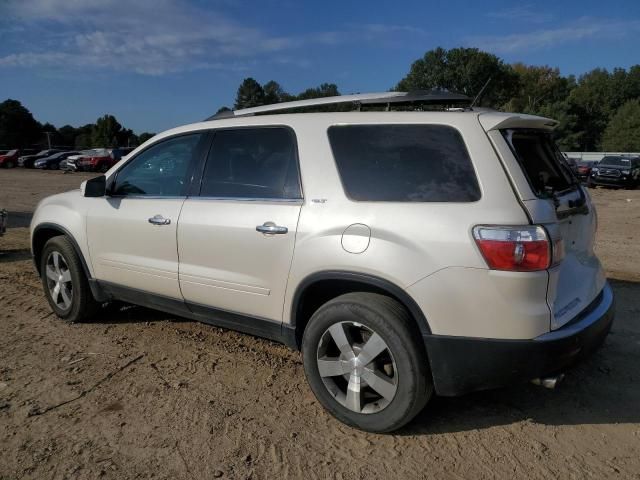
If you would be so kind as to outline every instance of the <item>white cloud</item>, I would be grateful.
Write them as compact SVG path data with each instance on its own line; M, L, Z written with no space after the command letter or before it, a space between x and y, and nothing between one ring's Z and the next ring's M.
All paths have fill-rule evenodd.
M33 36L21 39L32 44L25 49L0 57L0 66L41 67L88 67L135 72L150 75L157 75L203 68L220 68L241 69L252 61L259 59L282 63L282 58L295 65L308 65L308 61L300 54L300 47L314 44L335 46L350 42L381 40L400 34L414 35L422 31L413 27L375 24L349 27L342 31L314 32L295 37L272 35L260 29L244 26L212 8L200 8L181 0L138 0L127 2L119 0L6 0L7 17L29 26Z
M467 38L465 43L484 50L499 54L504 54L536 50L553 47L568 43L584 41L588 39L623 38L629 36L635 36L640 30L640 21L633 20L627 21L612 21L604 19L593 19L583 18L567 26L549 29L542 29L530 32L513 34L488 36L479 36Z
M513 7L498 11L490 12L486 14L486 17L500 20L511 21L519 21L531 23L544 23L553 20L554 16L550 13L540 10L529 4L521 4Z

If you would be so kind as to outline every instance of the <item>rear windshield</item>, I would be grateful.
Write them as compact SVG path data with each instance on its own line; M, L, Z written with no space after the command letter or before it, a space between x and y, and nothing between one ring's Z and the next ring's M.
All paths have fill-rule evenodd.
M631 165L631 159L627 158L618 157L614 157L608 156L609 157L605 157L599 162L602 166L603 165L622 166L627 167Z
M575 183L568 164L563 154L559 151L549 133L541 130L509 129L501 131L512 150L535 194L541 197L546 197L556 192L574 188Z
M330 127L328 133L334 156L345 191L349 198L356 201L416 202L473 202L480 198L480 190L472 163L464 143L458 131L451 127L440 125L343 125Z

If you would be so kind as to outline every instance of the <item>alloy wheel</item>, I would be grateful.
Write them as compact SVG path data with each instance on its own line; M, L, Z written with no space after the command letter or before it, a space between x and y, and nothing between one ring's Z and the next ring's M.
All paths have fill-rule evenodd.
M70 271L66 260L60 252L56 251L52 251L47 258L45 271L50 296L57 307L63 310L68 310L71 306L73 299L73 288Z
M378 413L391 403L397 391L398 383L396 363L388 346L381 336L369 328L357 322L345 321L333 324L323 333L317 349L317 364L319 374L325 386L338 403L354 412L365 414Z

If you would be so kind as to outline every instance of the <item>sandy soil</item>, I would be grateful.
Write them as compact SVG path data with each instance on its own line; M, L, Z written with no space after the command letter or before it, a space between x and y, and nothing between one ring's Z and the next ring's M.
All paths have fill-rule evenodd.
M75 187L89 175L0 169L0 204L11 212L12 223L6 236L0 239L0 372L0 479L40 478L333 478L337 479L380 478L640 478L640 191L598 190L592 193L599 210L600 225L597 248L617 294L617 321L604 346L590 359L569 372L565 381L554 392L526 384L454 399L434 398L412 424L393 435L369 435L341 425L322 410L305 382L300 355L272 342L183 320L142 308L110 309L92 323L66 325L50 313L30 259L27 228L30 215L40 197Z

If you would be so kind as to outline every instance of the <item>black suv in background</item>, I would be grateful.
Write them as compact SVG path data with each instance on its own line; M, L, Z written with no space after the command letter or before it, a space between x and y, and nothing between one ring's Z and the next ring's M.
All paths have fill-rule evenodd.
M640 158L636 157L614 156L605 156L599 163L591 168L591 173L588 182L589 187L601 186L620 187L632 189L640 185Z

